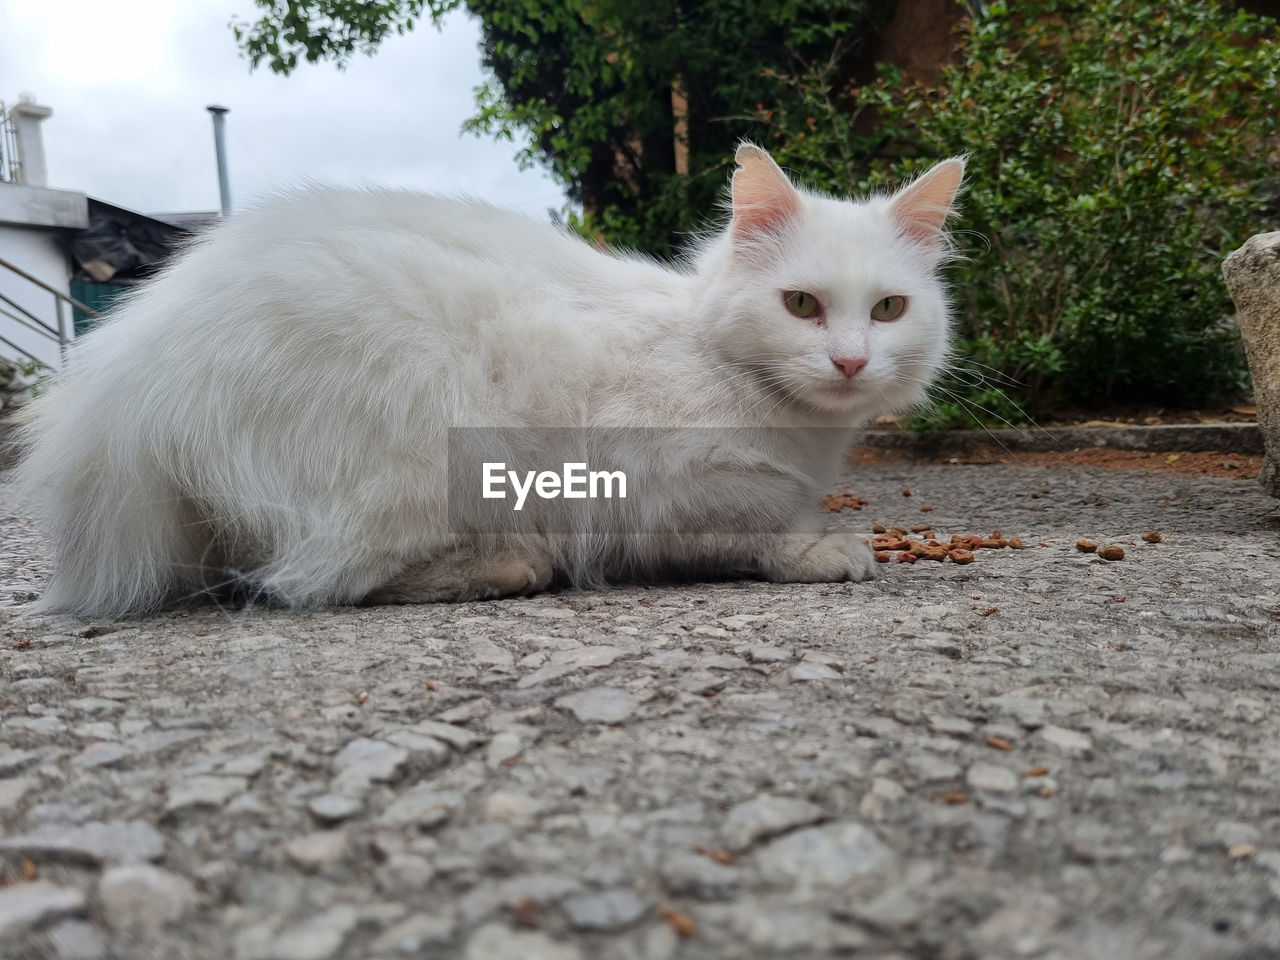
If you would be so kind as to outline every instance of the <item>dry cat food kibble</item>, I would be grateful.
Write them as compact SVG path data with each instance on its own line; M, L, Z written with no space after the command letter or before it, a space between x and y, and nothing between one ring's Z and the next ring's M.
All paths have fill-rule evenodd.
M664 905L660 908L659 913L677 935L684 938L690 938L697 935L697 926L695 922L689 915L670 905Z
M1076 549L1081 552L1088 553L1094 553L1098 548L1098 544L1094 541L1086 539L1082 539L1076 542Z
M1141 539L1145 542L1150 543L1160 543L1164 541L1164 538L1158 530L1150 530L1142 535Z
M821 505L826 512L839 512L846 508L854 510L861 510L869 501L857 496L848 490L840 493L824 495L821 499Z
M1097 552L1102 559L1110 561L1118 561L1124 559L1124 550L1120 545L1112 544L1101 548Z
M908 530L901 527L886 528L882 523L872 526L873 536L870 543L877 562L886 563L891 561L893 552L898 554L898 561L910 564L922 559L941 562L948 560L962 565L974 562L976 550L1009 548L1021 550L1024 546L1022 539L1017 537L1005 538L999 529L986 536L962 534L952 534L948 540L938 537L929 524L918 524Z

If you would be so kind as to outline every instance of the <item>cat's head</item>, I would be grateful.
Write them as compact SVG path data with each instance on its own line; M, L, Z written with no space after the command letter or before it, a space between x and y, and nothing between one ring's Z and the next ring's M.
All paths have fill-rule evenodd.
M737 376L753 376L793 403L825 414L847 415L850 422L909 408L923 400L927 386L945 361L949 336L948 306L938 270L950 250L943 228L962 183L963 160L947 159L896 193L859 202L828 197L795 188L765 150L745 143L738 151L732 183L732 219L724 235L708 248L697 270L710 298L706 312L715 349Z

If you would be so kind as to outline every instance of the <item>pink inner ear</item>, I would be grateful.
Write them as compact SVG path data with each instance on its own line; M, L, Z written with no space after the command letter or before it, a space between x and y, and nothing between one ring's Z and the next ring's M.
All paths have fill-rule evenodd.
M740 168L733 174L731 190L734 228L741 235L777 232L799 209L798 195L786 177L767 155L761 151L759 155L739 153Z
M960 160L952 159L938 164L913 183L898 193L891 202L890 211L905 233L912 239L932 243L940 239L943 227L962 181L964 166Z

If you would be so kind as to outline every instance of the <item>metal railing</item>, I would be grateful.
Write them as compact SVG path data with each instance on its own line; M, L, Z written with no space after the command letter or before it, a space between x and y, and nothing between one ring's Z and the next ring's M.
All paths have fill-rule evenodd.
M16 134L5 103L0 99L0 182L20 182L21 178L20 174L21 170L18 155Z
M54 296L56 327L50 325L4 294L0 292L0 316L16 322L22 326L58 343L60 354L65 358L67 348L74 336L67 331L74 330L74 323L68 325L65 314L68 308L77 309L89 317L98 318L100 313L82 302L58 290L4 259L0 257L0 268L10 272ZM31 360L38 362L43 362L27 350L0 335L0 342Z

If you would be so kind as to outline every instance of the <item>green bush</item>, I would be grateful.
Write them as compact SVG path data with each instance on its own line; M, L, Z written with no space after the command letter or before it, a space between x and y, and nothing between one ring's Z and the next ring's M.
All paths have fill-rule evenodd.
M912 84L888 68L871 87L837 89L821 71L777 77L784 88L779 104L802 98L803 110L780 108L760 119L780 161L821 177L832 190L884 185L947 155L968 154L968 177L957 239L963 257L952 268L959 336L953 375L942 385L934 421L1021 419L1019 404L1041 415L1060 405L1083 407L1122 403L1196 404L1229 396L1247 385L1247 373L1219 270L1222 257L1254 232L1277 226L1265 213L1266 189L1274 187L1280 60L1274 22L1197 0L1083 0L993 2L966 20L957 56L932 86Z

